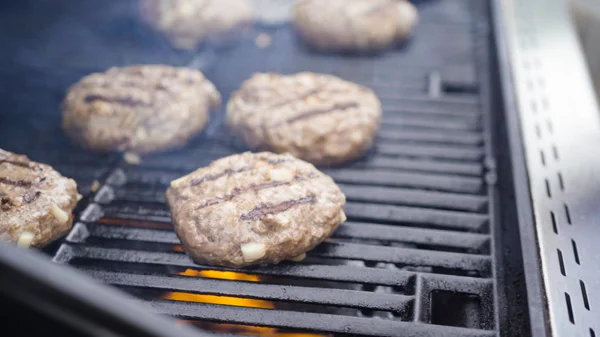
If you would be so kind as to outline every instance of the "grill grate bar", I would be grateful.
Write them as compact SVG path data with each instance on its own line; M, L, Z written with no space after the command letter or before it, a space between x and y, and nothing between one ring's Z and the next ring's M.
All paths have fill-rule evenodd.
M344 76L338 76L362 86L371 88L378 96L392 95L399 90L407 94L413 94L418 95L423 93L426 83L424 79L420 79L413 84L409 84L399 83L383 79L379 80L371 79L365 79L365 77L358 75L349 75Z
M360 255L361 251L373 246L354 244L337 244L320 245L312 254L325 256L333 255L335 249L349 259L382 261L404 265L437 267L478 273L484 277L489 276L491 262L489 256L430 251L393 247L380 247L367 257ZM402 287L406 285L412 274L393 269L369 268L340 265L281 264L276 266L255 268L251 269L251 273L276 276L287 276L307 278L316 278L327 280L345 282L355 282L398 286ZM72 258L80 258L133 263L144 263L216 270L235 270L233 269L195 264L186 254L177 253L156 252L86 246L65 246L55 259L58 262L67 262Z
M480 104L477 96L471 97L456 97L450 96L442 97L438 97L434 99L428 95L413 95L407 96L400 92L394 95L386 97L386 95L380 98L384 100L388 100L401 101L397 102L396 106L402 106L404 102L415 102L422 103L429 106L442 106L447 109L449 107L465 108L465 110L472 109L480 109Z
M418 281L423 283L427 288L431 289L451 291L475 294L483 298L492 296L493 281L490 279L485 279L453 276L432 274L418 274Z
M208 279L197 277L182 277L134 274L91 270L83 270L95 279L112 285L149 288L177 292L186 292L222 296L233 296L237 297L301 303L362 308L394 312L404 312L408 309L414 298L410 296L395 294L386 294L352 290L308 287L268 284L223 280Z
M346 168L357 167L363 167L371 169L392 169L397 170L399 174L403 171L411 171L428 173L451 174L477 176L481 175L483 171L483 167L481 163L471 162L459 162L427 159L421 158L398 157L397 158L373 155L368 160L359 161L353 164L349 164ZM160 169L169 170L176 169L182 172L189 172L208 165L213 161L222 156L214 154L213 155L200 152L197 155L192 151L189 158L186 162L179 162L168 155L157 157L149 156L144 158L142 166L147 169ZM385 133L385 130L379 131Z
M335 238L346 238L370 240L381 240L387 242L400 242L413 244L448 247L458 249L465 249L473 251L487 250L489 239L487 235L472 233L459 233L448 231L401 227L363 223L346 222L340 226L334 234ZM106 239L117 239L172 244L177 246L180 242L174 232L154 229L122 227L99 224L87 224L79 223L78 226L85 226L76 231L82 231L78 234L74 234L69 237L70 242L84 242L90 237Z
M420 114L423 116L448 116L469 117L474 118L481 117L481 112L477 109L448 109L448 106L443 107L434 105L422 106L408 105L403 102L402 104L396 104L392 100L388 100L389 106L386 103L385 112L388 116L392 116L403 113L415 113Z
M491 265L491 258L486 255L479 255L433 251L428 251L416 249L393 247L376 246L350 243L326 242L313 249L313 255L318 255L329 257L395 263L405 265L438 267L468 271L475 271L485 276L489 276Z
M349 62L343 65L328 63L315 63L311 64L313 71L318 72L323 72L338 76L347 76L352 75L364 78L371 78L384 79L385 76L388 76L395 80L396 85L404 87L412 87L412 84L420 80L425 81L428 70L428 67L409 66L403 67L389 67L393 69L377 69L376 63L368 59L362 59L355 63L357 66L349 67ZM295 65L283 65L279 67L279 73L290 74L298 72L297 66ZM307 57L305 62L312 62L311 58ZM299 60L304 55L295 55ZM229 89L238 89L237 88L227 88ZM331 61L335 61L333 58Z
M155 300L142 302L152 308L155 312L172 315L187 319L206 319L211 321L269 326L287 328L308 329L336 333L349 333L369 336L388 337L395 337L401 331L403 336L412 337L488 337L495 336L495 332L455 327L429 325L418 323L384 320L326 314L250 308L240 308L227 306L204 304Z
M146 209L127 207L115 207L107 206L103 208L103 213L106 217L110 218L114 218L128 220L136 220L148 222L170 223L170 216L165 215L165 211L161 210L156 210Z
M370 186L339 184L339 186L346 196L347 200L354 201L376 202L392 204L421 206L431 208L437 208L475 212L482 212L487 203L487 199L482 196L460 194L444 192L418 190L402 188L395 188L380 186ZM165 203L166 199L164 191L150 190L146 188L133 187L129 188L106 188L101 190L96 198L96 202L104 203L124 201L129 202L148 202Z
M425 129L407 130L400 132L396 129L391 130L384 128L378 132L378 138L383 142L387 144L398 144L400 142L413 144L427 148L433 147L437 144L442 144L456 150L473 150L474 146L482 145L483 137L477 132L443 130L429 130ZM225 144L231 144L233 139L224 132L219 132L214 139L217 142L221 142ZM221 151L225 153L233 151L229 148L220 146L212 146L211 152ZM207 155L204 150L203 155ZM160 157L166 157L169 155Z
M357 169L346 168L342 169L323 169L323 172L329 175L338 183L362 184L370 184L388 186L408 187L421 188L443 191L475 194L479 194L483 186L483 179L479 177L473 177L453 176L435 173L401 172L379 169L374 168L368 171ZM128 183L146 186L155 186L160 185L167 186L171 181L180 177L183 173L168 172L156 170L128 167L125 171Z
M345 75L345 79L366 86L370 87L378 97L394 95L398 90L402 90L403 92L415 94L422 94L426 86L426 82L424 78L413 84L408 84L404 85L402 84L388 85L387 83L375 82L368 83L368 81L361 80L357 81L353 81L351 77Z
M352 201L378 202L394 204L413 205L434 208L443 208L476 212L481 212L487 203L487 199L483 196L467 195L454 193L431 191L418 190L402 188L395 188L380 186L370 186L339 184L339 186L346 196L347 200Z
M166 202L166 197L164 191L150 190L138 187L122 188L115 188L114 190L110 187L105 188L107 189L100 190L96 199L97 203L107 204L111 202L135 202L139 203L146 202L153 202L162 203Z
M475 147L473 148L461 146L441 145L433 146L412 144L408 145L386 142L379 142L375 148L378 153L389 155L398 155L435 158L448 159L460 161L480 161L484 155L483 149Z
M487 246L490 238L486 235L473 233L458 233L450 231L402 227L361 223L347 222L339 227L334 236L339 237L356 238L409 243L413 244L437 246L436 249L443 250L441 247L461 248L476 251L487 251Z
M455 116L476 117L480 115L480 108L477 106L454 106L434 100L430 100L429 102L414 102L389 98L381 100L383 109L385 114L392 115L403 112L408 112L421 113L426 116L429 113L433 115L440 116L446 115Z
M385 111L388 107L384 107L384 113L382 114L382 120L385 125L389 121L394 121L403 120L413 122L413 121L427 123L430 125L436 126L437 122L451 122L454 124L459 124L467 126L480 125L482 119L480 115L475 115L471 116L469 115L447 114L430 114L419 111L414 111L396 110L391 113Z
M349 169L325 169L324 172L332 177L336 182L354 184L370 184L386 186L411 187L443 191L473 194L479 194L483 186L483 180L478 177L461 177L430 173L420 173L389 171L376 169L367 170Z
M358 162L352 165L349 165L348 168L357 167L363 167L371 169L393 169L400 173L403 171L411 171L429 173L466 175L473 176L479 176L483 171L483 166L479 163L466 163L435 161L426 159L406 158L395 158L379 156L375 156L364 162Z
M331 265L282 264L268 267L259 267L251 269L251 274L285 277L303 278L342 282L374 284L400 287L405 288L414 276L412 272L394 269L370 268L342 265ZM54 262L67 263L74 259L88 259L127 263L162 265L223 271L239 271L241 270L222 267L199 265L195 263L185 254L140 251L121 249L114 249L86 246L74 246L69 244L62 246L54 258Z
M430 209L411 207L359 203L351 202L347 202L345 209L346 213L349 218L355 218L398 222L411 224L428 225L448 229L475 231L482 231L488 223L488 215L459 212L457 211L446 211Z
M452 133L448 132L444 133L427 131L413 131L405 130L400 132L389 130L381 130L378 134L378 139L389 141L402 141L418 143L419 142L427 144L431 143L435 144L439 143L448 144L473 145L481 145L483 141L483 137L477 133L462 132Z
M349 218L358 219L365 219L388 222L415 224L436 227L446 229L462 230L479 232L483 231L488 223L488 215L470 213L455 211L448 211L414 207L397 206L374 204L367 204L352 202L347 202L345 208L346 214ZM152 221L170 223L171 217L166 205L160 204L153 205L149 204L131 204L121 203L119 204L109 204L103 207L105 216L110 217L141 220L148 220Z
M441 120L437 118L413 117L405 116L396 116L392 117L384 117L382 120L382 128L394 128L401 132L405 128L440 130L448 130L481 131L481 124L479 121L465 120ZM384 105L383 110L387 109Z
M491 258L488 255L481 255L447 252L396 247L388 247L375 245L341 242L336 242L326 241L311 251L311 255L316 256L340 259L348 259L403 264L401 265L420 266L438 267L466 271L475 271L482 275L489 275ZM122 247L135 248L139 248L140 244L135 244L130 241L126 241L120 244ZM149 249L156 249L155 246ZM167 250L171 247L165 247Z
M189 161L183 162L178 162L173 158L177 156L162 155L164 156L152 156L144 157L140 167L147 170L158 169L167 171L170 170L176 170L182 173L193 171L201 167L207 166L212 162L222 157L222 155L212 154L208 154L201 152L196 157L193 151L190 155ZM128 168L129 171L132 168Z

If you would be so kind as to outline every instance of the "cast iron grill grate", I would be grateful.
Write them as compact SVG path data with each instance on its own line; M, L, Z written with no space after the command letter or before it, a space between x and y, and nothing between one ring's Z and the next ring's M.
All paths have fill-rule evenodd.
M330 73L375 89L385 109L376 145L366 158L345 166L322 169L337 181L347 196L347 220L331 238L309 253L305 261L240 270L196 265L183 253L171 226L164 192L170 181L218 158L245 150L222 126L222 112L216 114L206 132L184 149L146 157L140 166L131 166L115 157L97 157L48 155L48 161L85 186L98 179L102 186L88 197L74 228L53 257L56 262L70 264L100 280L135 295L152 310L177 317L210 330L222 323L312 332L324 335L405 336L500 336L499 284L502 280L496 274L496 212L495 160L492 150L488 51L487 4L477 1L457 0L420 3L422 21L414 38L402 48L373 56L323 55L310 52L297 43L289 27L260 28L231 49L192 55L188 64L199 64L227 100L230 93L255 71L297 72L310 71ZM254 37L262 31L271 34L274 43L264 50L254 46ZM219 302L219 298L244 298L242 304ZM229 332L261 335L261 330L233 331ZM219 277L232 272L247 277ZM212 300L195 301L199 295Z

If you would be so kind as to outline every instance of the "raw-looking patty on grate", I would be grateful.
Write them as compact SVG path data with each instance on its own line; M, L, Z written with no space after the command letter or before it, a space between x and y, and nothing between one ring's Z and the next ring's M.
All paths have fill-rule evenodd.
M292 75L282 75L274 73L262 73L256 74L242 84L240 90L233 94L227 105L226 122L232 133L241 137L251 149L257 149L279 153L288 153L317 165L330 165L343 163L362 156L373 144L380 125L381 113L381 103L372 90L330 75L303 72Z
M338 225L347 219L344 212L345 196L331 178L317 170L314 166L287 154L279 155L267 152L257 153L246 152L220 159L172 182L166 194L171 211L175 230L189 256L198 263L236 267L260 264L278 263L283 260L295 260L303 257L305 252L311 249L331 235Z
M324 51L373 51L388 47L407 38L411 33L418 21L418 14L414 5L407 1L389 0L303 0L295 7L293 23L297 33L305 42L317 49Z
M210 110L218 107L220 103L220 96L213 84L204 77L202 73L194 69L174 67L163 65L138 65L110 69L105 72L88 75L72 86L69 90L63 104L63 129L73 141L88 149L99 152L126 151L145 153L162 150L183 145L207 125Z
M49 166L31 161L25 155L19 155L0 149L0 239L41 247L69 232L73 219L72 212L81 197L77 192L77 186L74 180L64 177Z

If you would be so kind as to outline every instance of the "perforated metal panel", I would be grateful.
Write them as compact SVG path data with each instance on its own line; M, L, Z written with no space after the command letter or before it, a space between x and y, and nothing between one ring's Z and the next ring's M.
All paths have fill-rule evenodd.
M501 2L519 112L526 157L544 280L552 336L596 336L600 331L600 215L600 157L595 154L600 138L600 117L590 80L564 0L538 0L522 1L510 0Z

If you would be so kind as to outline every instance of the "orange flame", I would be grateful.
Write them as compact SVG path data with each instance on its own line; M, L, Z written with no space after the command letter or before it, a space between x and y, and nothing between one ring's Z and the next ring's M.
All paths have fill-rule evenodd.
M271 309L275 309L274 303L269 301L243 298L224 296L220 296L196 294L181 292L170 292L163 295L164 299L193 302L216 304L232 306ZM275 328L230 324L205 323L200 325L203 328L215 332L226 332L252 336L275 337L325 337L324 335L305 333L296 333L280 332ZM188 269L177 274L192 277L201 277L215 279L236 280L252 282L261 282L260 278L256 275L234 272L224 271ZM189 323L195 324L198 322L190 321L178 321L182 324Z

